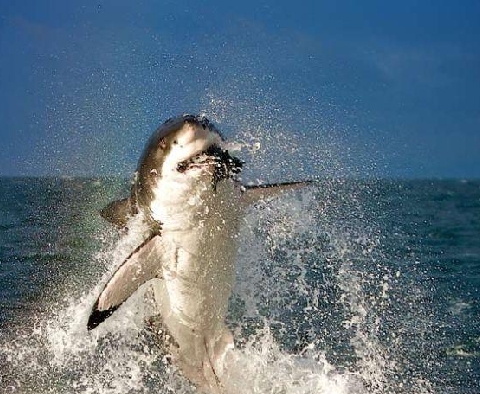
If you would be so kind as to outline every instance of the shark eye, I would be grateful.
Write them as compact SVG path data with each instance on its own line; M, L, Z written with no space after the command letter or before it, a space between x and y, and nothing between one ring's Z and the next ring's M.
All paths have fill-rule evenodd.
M167 146L165 138L161 138L158 144L159 148L163 150L165 150L166 146Z
M175 139L173 142L174 145L177 145L178 143L177 139L176 141Z

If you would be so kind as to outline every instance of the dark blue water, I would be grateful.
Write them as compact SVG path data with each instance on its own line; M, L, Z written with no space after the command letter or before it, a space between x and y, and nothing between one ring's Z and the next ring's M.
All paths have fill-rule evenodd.
M480 390L480 181L352 181L330 180L320 182L309 190L258 206L246 217L246 227L240 244L236 286L231 302L229 324L234 329L237 345L255 368L244 371L254 381L259 373L263 379L258 392L299 393L454 393L477 394ZM0 185L0 386L6 392L126 392L191 392L191 388L161 363L155 346L139 323L119 330L113 325L93 338L86 331L85 322L99 282L112 264L110 260L119 235L98 217L97 211L112 199L120 197L129 184L123 180L2 178ZM141 299L126 306L126 312L137 310ZM270 344L267 350L256 349L259 343Z

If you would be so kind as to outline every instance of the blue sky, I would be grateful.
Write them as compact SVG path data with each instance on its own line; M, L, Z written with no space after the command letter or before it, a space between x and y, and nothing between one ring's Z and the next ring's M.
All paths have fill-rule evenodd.
M128 175L135 170L136 161L148 136L166 117L185 112L201 112L213 119L230 138L262 143L259 153L244 153L256 170L255 176L348 176L480 178L480 3L476 1L290 1L139 1L53 1L0 1L0 175Z

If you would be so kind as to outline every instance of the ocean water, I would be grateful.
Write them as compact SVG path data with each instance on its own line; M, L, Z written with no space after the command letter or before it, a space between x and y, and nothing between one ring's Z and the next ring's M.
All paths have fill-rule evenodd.
M480 390L480 181L401 180L362 181L334 179L320 181L313 186L248 210L240 239L234 294L231 299L228 323L234 333L236 345L225 386L228 393L309 393L342 394L365 393L399 393L478 394ZM0 388L5 393L195 393L195 389L166 361L158 343L143 323L148 313L141 290L105 323L91 333L86 330L88 315L104 280L135 244L129 235L116 233L97 213L106 203L125 194L129 182L117 179L0 178Z

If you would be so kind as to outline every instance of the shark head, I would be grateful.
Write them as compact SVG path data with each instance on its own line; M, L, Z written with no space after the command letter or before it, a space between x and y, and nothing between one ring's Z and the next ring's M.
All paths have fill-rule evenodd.
M219 181L233 178L240 173L242 166L242 161L230 154L227 149L227 143L217 128L204 116L188 114L169 119L154 132L147 143L138 163L134 188L134 201L140 207L148 207L155 197L154 192L159 183L173 185L191 182L200 182L211 185L214 191Z
M138 173L140 182L146 182L149 177L165 178L182 176L199 177L210 177L214 184L223 179L232 177L241 171L242 163L239 159L229 154L225 141L218 129L205 117L193 115L184 115L168 120L155 131L148 142L138 166Z

